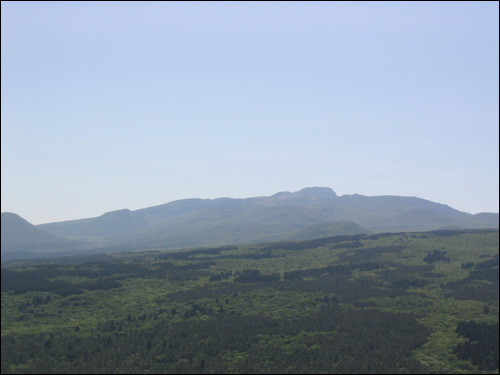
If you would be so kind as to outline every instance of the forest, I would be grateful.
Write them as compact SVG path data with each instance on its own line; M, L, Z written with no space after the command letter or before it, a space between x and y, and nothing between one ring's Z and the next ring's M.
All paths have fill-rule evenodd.
M499 373L499 230L452 230L430 232L369 234L261 244L188 249L180 251L148 251L12 262L1 265L2 312L1 373Z

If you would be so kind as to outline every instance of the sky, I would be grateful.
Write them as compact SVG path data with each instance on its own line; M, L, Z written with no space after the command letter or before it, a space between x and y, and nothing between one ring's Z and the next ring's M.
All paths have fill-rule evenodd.
M417 196L470 213L499 212L499 2L43 2L1 1L1 212L15 212L33 224L100 216L106 212L126 208L134 210L186 198L253 197L317 186L330 187L338 194Z

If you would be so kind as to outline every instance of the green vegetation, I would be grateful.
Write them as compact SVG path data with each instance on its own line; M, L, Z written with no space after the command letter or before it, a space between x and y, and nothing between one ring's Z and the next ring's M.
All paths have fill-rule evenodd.
M229 246L179 251L155 251L86 256L13 263L2 268L2 340L1 373L498 373L499 273L499 230L449 230L432 232L387 234L362 234L244 246Z

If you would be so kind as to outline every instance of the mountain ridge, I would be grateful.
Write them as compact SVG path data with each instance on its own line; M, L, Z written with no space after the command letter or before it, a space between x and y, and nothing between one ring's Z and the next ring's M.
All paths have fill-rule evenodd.
M269 227L275 227L278 234L286 228L296 230L309 225L349 221L374 232L397 230L431 230L450 225L474 228L486 226L498 227L498 214L476 216L453 209L449 206L420 198L385 195L372 197L356 194L339 196L329 187L307 187L295 192L282 191L270 196L242 198L219 198L211 199L189 198L133 211L127 210L112 211L93 219L82 219L84 226L79 227L80 221L43 224L37 226L59 236L81 239L94 235L108 245L114 245L120 242L116 240L116 236L122 236L129 240L133 237L140 238L143 243L145 237L157 232L168 242L168 238L177 238L175 242L179 242L179 230L187 233L191 228L195 232L199 229L207 232L211 228L210 236L214 237L215 220L222 226L235 227L237 221L241 227L238 232L243 232L256 225L255 221L259 218L263 233L268 231ZM282 237L262 234L253 239L257 240L278 240ZM243 234L228 236L227 231L221 231L225 241L236 240ZM426 222L425 217L433 217L432 222ZM261 210L265 207L269 209L265 212ZM413 210L421 210L419 215ZM117 216L111 223L107 221ZM276 229L277 221L281 223Z
M96 249L136 250L152 248L175 249L202 246L212 246L286 240L298 236L346 234L353 230L368 233L436 230L440 228L499 228L499 217L498 213L482 213L474 215L456 210L449 206L420 198L388 195L370 197L357 194L339 196L329 187L309 187L296 192L282 191L270 196L242 198L225 198L207 199L193 198L178 200L132 211L128 209L111 211L97 217L42 224L33 226L44 232L70 241L89 244ZM7 250L2 243L2 254Z

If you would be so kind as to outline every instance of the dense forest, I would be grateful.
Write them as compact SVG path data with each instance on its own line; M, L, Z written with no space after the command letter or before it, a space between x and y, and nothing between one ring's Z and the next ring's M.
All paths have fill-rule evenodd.
M439 373L498 373L499 315L499 230L464 230L410 233L339 236L312 240L172 251L152 251L62 258L4 264L1 272L2 317L1 373Z

